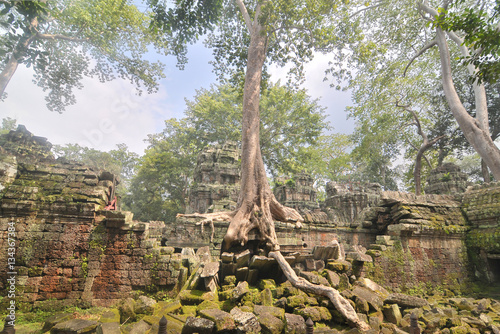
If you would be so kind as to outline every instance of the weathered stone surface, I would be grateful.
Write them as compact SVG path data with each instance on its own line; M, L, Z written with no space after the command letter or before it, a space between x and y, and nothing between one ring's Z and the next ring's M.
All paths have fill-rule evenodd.
M250 257L250 250L247 249L242 252L239 253L234 256L234 259L236 263L238 268L245 267L247 267L249 263Z
M326 278L329 283L333 288L337 288L339 285L340 281L340 277L337 273L327 269L326 268L323 272L323 275L327 277Z
M99 320L100 323L114 323L112 322L120 323L120 313L118 309L114 308L108 310L102 314Z
M284 324L283 321L276 317L268 313L263 313L257 316L257 317L260 324L262 328L262 333L271 334L281 334L284 328Z
M258 316L259 316L266 313L278 318L282 320L284 319L285 310L284 309L272 306L255 305L254 308L254 313Z
M237 285L233 290L232 295L232 299L233 301L237 301L241 299L245 294L249 293L249 287L248 282L244 281L240 281Z
M233 253L223 252L220 257L222 262L225 263L232 263L234 258L234 254Z
M393 293L388 296L384 301L384 303L389 304L397 304L401 307L406 308L417 308L422 307L428 305L428 303L425 299L413 296L411 296L399 293Z
M211 320L203 318L188 317L182 329L182 334L192 334L196 333L201 334L209 334L213 333L213 330L215 326L215 323Z
M199 312L201 317L211 320L215 323L215 327L217 331L229 331L235 329L235 324L233 319L230 314L221 310L217 309L206 309Z
M184 290L179 293L179 298L182 304L189 305L196 305L206 300L213 300L215 299L215 295L213 292L209 292L196 290Z
M151 329L151 325L144 321L145 320L140 320L140 321L128 327L128 333L131 334L142 334L146 333Z
M398 326L399 326L402 319L402 316L398 305L396 304L391 304L389 305L385 305L383 309L383 312L386 320Z
M321 284L324 285L329 286L329 284L328 280L324 277L317 274L318 273L308 272L305 271L300 273L300 276L304 278L310 282L317 285Z
M285 313L285 332L288 334L306 334L306 326L304 318L302 316L288 313Z
M305 318L305 319L310 318L315 322L322 321L329 321L332 319L332 315L326 307L314 306L309 306L311 307L307 307L300 309L296 309L294 312L301 316Z
M367 301L370 305L372 307L376 310L381 310L384 302L383 300L378 294L367 288L359 286L355 286L352 292L354 295L362 299Z
M69 320L73 318L72 314L65 313L61 313L52 316L46 319L43 326L42 331L44 333L48 331L58 323L63 322ZM119 318L118 316L118 320L119 322Z
M120 326L119 322L108 322L110 323L105 323L99 324L99 325L96 329L96 334L121 334Z
M258 319L253 313L249 312L243 312L240 308L236 307L229 311L234 320L236 324L237 330L243 333L249 333L256 334L261 333L261 327Z
M134 310L136 314L152 314L157 303L155 300L146 296L139 296L138 300L136 301L134 306Z
M94 321L79 319L73 319L58 323L50 330L50 334L87 334L95 332L98 325L98 323Z

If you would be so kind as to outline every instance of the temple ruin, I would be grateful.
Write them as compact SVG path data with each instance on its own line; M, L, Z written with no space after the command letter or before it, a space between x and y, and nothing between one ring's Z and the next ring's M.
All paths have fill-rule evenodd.
M228 223L223 222L201 225L197 219L181 217L171 222L139 222L128 212L104 209L111 199L114 185L112 174L63 159L55 159L50 151L51 145L46 139L35 136L21 126L16 130L0 137L0 262L6 264L9 222L15 226L16 240L15 269L18 275L19 302L27 307L54 307L64 305L114 305L137 292L180 298L182 304L194 303L188 291L201 290L212 291L222 284L235 288L239 283L262 284L269 278L280 284L282 279L275 262L263 252L255 235L251 235L248 248L221 254L220 245ZM484 186L471 186L456 166L447 165L432 172L425 195L418 196L406 193L383 191L378 184L346 183L328 183L325 203L317 202L312 178L302 172L292 178L276 180L275 195L282 203L298 209L305 221L301 229L292 224L276 222L276 230L283 254L299 275L308 280L344 289L354 283L353 278L369 277L390 289L403 292L423 285L437 286L445 284L447 289L459 291L476 279L500 284L500 184L494 183ZM189 212L200 212L230 210L235 207L239 188L239 151L235 142L206 149L200 155L196 167L193 187L189 191ZM7 267L0 266L0 290L6 291ZM221 290L220 296L229 291L227 287ZM303 300L296 309L304 310ZM228 295L226 300L241 300ZM366 317L372 309L367 306ZM324 302L325 309L331 306Z

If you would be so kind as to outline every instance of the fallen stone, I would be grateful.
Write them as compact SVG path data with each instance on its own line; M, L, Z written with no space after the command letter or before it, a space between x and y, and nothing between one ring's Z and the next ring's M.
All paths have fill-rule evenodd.
M212 333L215 326L214 322L208 319L203 318L187 317L186 321L182 329L182 334L192 334L196 333L201 334L210 334Z
M318 260L319 259L325 260L325 261L329 259L339 259L339 246L337 243L336 245L322 246L316 246L314 247L312 252L314 259Z
M264 313L257 316L259 322L262 328L262 332L268 334L281 334L284 328L284 323L278 318L268 313Z
M238 281L247 281L248 274L249 272L249 268L247 267L240 267L242 268L237 268L236 271L235 275Z
M356 286L352 291L353 295L357 296L367 301L369 304L373 309L378 311L382 309L383 304L383 300L378 294L371 290L367 288L359 286Z
M42 330L42 334L48 331L58 323L62 322L67 321L73 318L73 314L61 313L50 317L45 320ZM120 319L118 314L118 316L118 323Z
M116 322L111 322L107 323L103 323L99 325L96 329L96 334L120 334L122 333L120 329L120 324Z
M247 249L242 252L235 255L234 258L238 268L243 267L247 267L249 263L250 257L250 250Z
M135 308L135 302L132 298L128 298L121 301L118 308L120 313L120 322L123 323L126 321L133 322L136 320L136 314L134 310Z
M197 305L201 303L206 300L215 300L215 293L213 292L209 292L197 290L183 290L178 295L180 300L183 305Z
M237 301L241 299L245 294L249 293L249 287L248 282L244 281L240 281L237 285L233 290L232 295L232 299L233 301Z
M301 272L299 276L304 278L310 282L311 283L318 285L322 285L329 286L328 280L324 277L312 272L303 271L305 272Z
M220 309L220 307L218 303L214 301L210 300L205 300L196 307L196 309L198 312L205 309L216 309L214 308Z
M219 262L207 262L209 263L205 263L204 267L200 275L201 278L204 278L216 276L218 274L219 268L220 267Z
M120 314L118 309L109 309L102 314L99 320L100 323L120 323Z
M250 265L249 266L250 268L254 268L260 270L268 270L272 265L276 264L276 260L272 258L269 258L264 256L254 255L250 261Z
M134 310L136 314L152 314L157 303L155 300L146 296L140 296L137 301L136 301L134 306Z
M315 306L312 306L301 309L296 309L295 312L305 318L311 318L313 322L324 321L329 321L332 319L332 315L326 307Z
M242 333L246 333L257 334L261 333L261 326L257 317L253 313L249 312L243 312L240 308L236 307L229 311L236 324L236 329Z
M385 298L386 297L390 294L386 289L373 281L367 278L360 278L358 282L363 286L379 294Z
M72 319L56 324L50 331L51 334L87 334L95 332L98 325L97 321L93 321L81 319Z
M210 320L215 323L215 327L217 331L227 331L234 330L236 327L233 319L230 314L224 311L217 309L207 309L199 311L199 315L202 317Z
M339 286L340 281L340 277L336 272L326 269L324 270L323 271L323 276L325 276L331 287L336 288Z
M400 307L405 308L419 308L428 305L428 303L425 299L413 296L411 296L399 293L393 293L388 296L384 301L385 304L398 304Z
M128 334L142 334L146 333L151 329L151 325L142 320L140 320L140 321L128 327L129 331L128 330Z
M225 263L232 263L233 261L234 255L233 253L223 252L220 257L222 262Z
M287 313L285 313L285 333L290 334L306 334L306 326L305 321L303 317L299 315Z
M267 313L282 320L284 319L285 311L284 309L272 306L255 305L254 308L254 313L258 316Z
M387 321L392 323L398 326L400 325L402 318L402 316L398 305L396 304L392 304L388 305L385 305L383 310L384 316Z

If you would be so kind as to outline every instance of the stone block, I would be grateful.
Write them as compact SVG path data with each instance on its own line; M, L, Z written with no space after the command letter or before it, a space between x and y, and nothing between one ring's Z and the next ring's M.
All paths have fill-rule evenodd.
M193 317L189 316L191 317L187 317L186 321L182 329L182 330L181 334L192 334L196 333L201 334L212 334L215 326L215 323L211 320L203 318L197 318Z
M208 319L214 322L216 331L220 332L224 331L228 331L235 330L236 326L234 321L230 314L224 311L217 309L206 309L199 312L200 316L206 319Z
M306 334L306 325L303 317L299 315L293 314L285 313L285 333L290 334Z
M98 323L95 321L86 320L82 319L72 319L56 324L50 331L51 334L84 334L91 333L97 329Z
M239 307L234 307L230 312L230 313L236 324L236 327L239 332L253 334L261 334L261 326L257 317L253 313L249 312L245 312L238 308Z

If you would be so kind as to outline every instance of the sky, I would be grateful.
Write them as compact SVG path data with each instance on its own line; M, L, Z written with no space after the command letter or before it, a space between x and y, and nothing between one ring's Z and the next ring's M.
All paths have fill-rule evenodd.
M182 118L185 108L185 99L192 100L198 89L209 88L212 83L216 83L216 78L209 63L212 58L211 50L206 48L200 43L190 47L188 55L189 61L184 70L179 70L175 65L175 57L156 57L166 64L165 78L160 83L159 91L153 95L145 93L141 96L136 96L134 85L120 79L100 84L98 79L85 78L83 82L84 88L76 92L77 103L69 107L61 114L49 111L45 106L44 93L41 88L32 83L33 75L32 70L20 65L6 89L8 96L0 105L0 119L7 117L16 119L18 124L22 124L35 135L45 137L53 144L63 145L70 143L93 148L104 151L115 149L117 144L125 143L130 150L142 155L148 144L144 141L148 134L161 132L164 126L164 120L171 118ZM318 55L312 63L306 65L306 80L303 86L313 99L319 99L319 104L326 108L327 119L334 128L334 132L351 133L354 126L353 120L347 120L345 107L351 103L349 92L340 92L330 87L328 82L323 81L324 71L328 62L327 56ZM284 80L286 71L282 69L271 69L271 81Z

